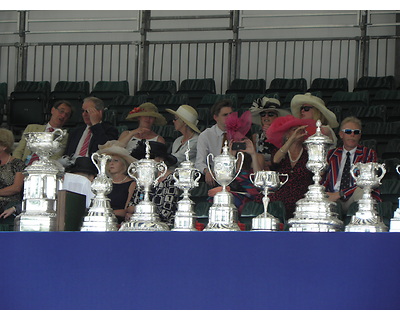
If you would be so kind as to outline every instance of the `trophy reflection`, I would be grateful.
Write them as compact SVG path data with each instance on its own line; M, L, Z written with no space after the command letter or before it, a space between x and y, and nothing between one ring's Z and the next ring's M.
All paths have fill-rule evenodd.
M241 160L239 165L237 164L238 159L229 154L229 148L227 145L227 141L225 141L222 154L215 157L210 153L207 157L207 163L208 169L213 179L222 186L222 191L215 194L213 204L209 210L209 221L204 231L240 231L240 228L238 224L238 211L233 203L234 199L232 194L226 190L226 187L237 177L241 170L243 164L244 156L242 152L237 152L237 157L240 155ZM211 169L210 159L213 160L214 166L214 173Z
M252 231L275 231L279 230L279 220L269 213L268 212L268 207L269 201L268 193L276 191L288 181L289 175L287 174L281 174L274 171L259 171L249 175L251 182L258 188L262 188L264 196L263 199L264 212L256 217L252 221ZM285 177L285 181L281 181L281 177Z
M400 232L400 197L399 195L398 202L399 204L397 209L395 211L393 217L390 221L390 227L389 231L392 232ZM397 165L396 170L399 175L400 173L400 165Z
M363 196L358 202L358 209L354 216L352 216L350 223L345 228L345 232L384 232L389 230L376 210L376 201L372 198L371 193L372 189L377 188L380 184L381 180L385 174L386 170L383 164L369 162L367 163L357 163L352 165L350 173L356 182L357 186L363 189ZM380 175L377 174L380 170Z

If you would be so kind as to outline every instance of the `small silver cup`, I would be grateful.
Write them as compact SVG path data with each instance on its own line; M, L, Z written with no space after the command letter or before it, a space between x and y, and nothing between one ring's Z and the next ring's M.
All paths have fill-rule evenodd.
M392 232L400 232L400 196L398 199L398 203L399 203L398 207L395 211L393 217L390 221L390 226L389 231ZM399 175L400 173L400 165L397 165L396 170L398 173Z

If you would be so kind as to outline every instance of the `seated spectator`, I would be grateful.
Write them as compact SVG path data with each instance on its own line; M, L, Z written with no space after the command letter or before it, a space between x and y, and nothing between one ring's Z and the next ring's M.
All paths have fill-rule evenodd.
M91 189L91 185L94 179L97 175L98 171L96 167L93 163L91 159L87 157L80 157L75 160L75 164L71 167L66 169L67 172L64 175L63 185L61 189L81 194L86 196L86 208L90 208L91 200L95 195Z
M158 112L158 108L152 103L146 102L135 108L128 114L126 120L139 121L139 125L137 129L122 132L118 140L128 151L130 154L134 148L135 149L139 141L143 140L150 141L155 141L165 143L165 139L156 133L152 129L153 125L162 126L166 124L166 118Z
M48 123L43 125L41 124L29 124L24 131L19 142L17 147L13 152L13 156L24 161L28 165L32 164L34 161L38 160L38 156L32 153L32 151L28 148L26 139L24 134L30 132L51 132L57 129L62 129L65 124L71 116L73 108L71 104L68 101L62 100L55 103L51 110L51 117ZM66 133L62 139L60 143L60 150L51 156L50 159L58 160L64 153L66 146L68 138L68 133Z
M112 191L107 196L110 200L110 205L114 212L119 224L125 221L126 209L136 187L135 181L129 176L127 171L131 163L137 160L132 157L126 149L122 147L118 141L110 141L103 145L99 146L98 154L106 154L111 156L113 158L106 165L107 174L112 180Z
M10 226L14 225L14 217L12 214L4 213L4 210L8 209L17 204L21 203L24 180L23 171L25 169L25 165L23 161L14 157L11 155L14 142L14 134L9 130L4 128L0 128L0 213L1 211L0 220L0 224L6 224Z
M280 101L276 99L264 96L255 100L249 110L252 115L252 123L261 126L260 131L252 135L252 140L255 146L257 152L263 154L265 161L265 165L264 170L268 170L271 163L271 151L274 147L271 143L267 142L267 138L266 133L267 130L275 119L281 116L289 115L290 112L281 108L280 107Z
M192 107L188 105L182 105L176 111L169 109L165 110L170 113L175 115L174 124L175 130L176 130L182 133L182 136L178 137L174 142L172 146L172 155L176 157L179 163L186 160L186 156L185 152L188 150L188 144L190 149L189 156L189 161L195 162L196 158L197 148L197 142L200 131L197 127L198 119L198 114L196 110Z
M348 210L350 204L361 199L363 194L362 189L356 185L350 173L351 164L360 163L377 162L377 152L359 144L361 137L361 133L362 123L357 117L346 117L341 123L339 135L343 143L343 146L330 150L328 154L328 168L325 173L325 179L324 183L329 200L339 202L344 213ZM377 201L381 201L379 189L374 189L371 194Z
M175 181L172 174L173 170L170 168L177 163L177 159L172 155L168 153L166 145L160 142L150 141L150 159L153 159L159 162L164 161L168 168L167 172L159 181L157 185L153 187L149 195L151 201L156 205L158 214L161 221L167 224L171 228L173 228L174 224L175 213L177 209L177 203L180 199L181 190L175 186ZM136 188L128 205L126 219L129 220L135 211L135 207L143 198L143 192L137 188ZM132 151L132 156L137 159L141 159L145 158L146 152L146 146L144 142L139 142L138 147Z

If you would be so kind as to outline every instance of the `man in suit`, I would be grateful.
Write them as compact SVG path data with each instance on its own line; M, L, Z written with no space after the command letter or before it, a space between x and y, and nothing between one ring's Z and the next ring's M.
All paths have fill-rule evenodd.
M82 106L82 117L84 121L84 125L79 126L71 130L69 136L66 148L64 154L74 159L78 157L89 157L98 150L98 145L102 145L111 140L118 140L118 130L110 124L102 121L104 109L104 104L101 99L94 97L88 97L84 99Z
M31 132L51 132L58 128L61 129L71 116L73 108L69 101L61 100L57 101L51 109L51 117L48 123L43 125L39 124L32 124L28 125L24 131L24 133ZM27 142L23 134L16 148L13 153L13 156L24 161L27 164L31 164L33 161L38 159L27 146ZM57 160L63 155L65 150L68 138L68 133L66 133L60 143L61 147L59 151L51 156L51 159Z
M343 142L343 146L333 149L328 152L328 169L325 174L325 178L324 185L330 201L340 202L342 206L342 210L346 213L351 203L361 200L363 192L361 188L356 185L354 180L350 174L351 165L359 162L363 163L372 162L377 162L377 152L359 144L361 137L361 131L362 125L360 120L355 117L347 117L342 122L340 128L339 135ZM376 200L381 201L379 189L374 189L371 194ZM347 157L349 163L346 165Z

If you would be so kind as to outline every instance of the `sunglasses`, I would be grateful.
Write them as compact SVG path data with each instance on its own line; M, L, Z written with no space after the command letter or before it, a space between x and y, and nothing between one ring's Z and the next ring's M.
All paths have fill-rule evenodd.
M357 135L361 134L361 130L357 129L342 129L341 131L348 135L352 134L353 132L356 136Z
M269 117L273 117L277 116L277 114L273 112L268 112L264 111L259 113L260 117L265 117L267 115Z
M302 111L308 112L309 111L314 107L311 106L303 106L299 109Z

